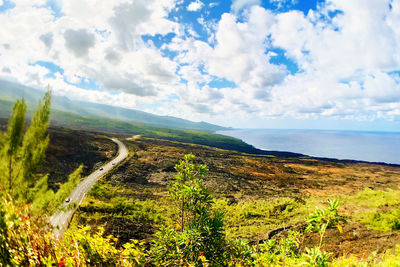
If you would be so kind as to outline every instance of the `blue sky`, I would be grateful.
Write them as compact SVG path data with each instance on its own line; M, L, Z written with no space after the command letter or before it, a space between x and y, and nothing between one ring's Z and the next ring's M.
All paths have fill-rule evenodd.
M45 88L48 83L56 94L75 99L131 108L159 114L241 128L296 128L400 131L400 0L305 0L234 0L230 1L180 0L67 0L0 0L0 80L10 80L37 88Z

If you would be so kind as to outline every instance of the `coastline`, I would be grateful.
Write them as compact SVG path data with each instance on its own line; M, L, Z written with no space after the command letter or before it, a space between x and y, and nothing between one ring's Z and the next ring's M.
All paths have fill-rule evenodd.
M400 140L400 133L396 132L360 131L317 130L293 129L232 129L228 130L217 131L214 133L236 138L255 148L261 154L288 157L307 157L315 159L334 162L353 163L362 163L377 164L389 166L400 166L400 152L398 157L393 156L397 153L394 147L390 144L389 150L385 150L372 142L360 143L360 139L369 139L381 141L391 137ZM332 147L333 140L329 140L333 136L337 139L347 141L343 144L339 143L334 146L335 151L331 152L333 154L337 153L341 156L327 155L325 145L322 150L326 153L310 153L304 152L304 150L312 150L302 144L298 147L291 139L285 140L289 135L293 135L298 139L306 143L317 137L318 142L321 138ZM269 137L273 140L278 141L283 143L282 147L287 147L286 142L291 145L294 149L275 149L280 146L278 142L272 143L272 147L268 147L271 141L265 142L261 142L259 135ZM374 149L381 153L374 154L366 152ZM380 160L383 158L392 156L393 160ZM322 144L315 142L315 148ZM349 151L351 152L348 157L344 156ZM351 145L356 148L353 150L350 149ZM303 151L295 148L297 147L303 148ZM399 146L400 142L393 142ZM357 154L357 149L361 150ZM384 145L388 146L387 141ZM354 145L349 142L354 142ZM362 154L364 151L365 155Z

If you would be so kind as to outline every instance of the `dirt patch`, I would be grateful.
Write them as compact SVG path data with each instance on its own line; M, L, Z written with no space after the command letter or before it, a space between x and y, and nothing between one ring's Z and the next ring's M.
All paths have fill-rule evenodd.
M381 253L387 250L395 247L395 245L400 243L400 231L384 232L370 229L359 223L353 222L349 222L343 229L342 235L337 229L328 229L324 241L323 249L330 252L334 253L334 256L352 255L356 255L360 258L366 258L373 252ZM311 235L311 237L306 239L304 245L310 247L319 245L319 234L315 233Z

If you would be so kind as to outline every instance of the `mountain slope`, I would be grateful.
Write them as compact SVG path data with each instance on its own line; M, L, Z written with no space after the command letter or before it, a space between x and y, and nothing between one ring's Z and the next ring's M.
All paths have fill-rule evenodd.
M180 142L197 144L250 153L264 153L250 145L249 145L238 139L231 137L202 131L198 131L179 129L174 129L156 126L153 126L132 122L123 121L101 117L89 116L80 115L58 110L53 108L51 112L51 124L54 126L65 127L71 129L77 130L101 132L105 134L109 133L111 136L120 135L126 136L129 135L141 135L148 138L157 138L171 140ZM10 100L0 98L0 129L4 131L7 119L14 103ZM28 117L34 109L34 105L28 105Z
M201 131L214 132L220 130L226 130L227 128L203 122L194 122L169 116L160 116L136 110L100 104L71 100L68 98L54 95L52 99L52 108L61 111L86 116L102 117L110 119L140 123L155 126L175 129L179 129ZM3 80L0 80L0 98L14 101L14 100L23 96L28 104L36 104L37 100L43 96L44 92L40 90L12 82Z

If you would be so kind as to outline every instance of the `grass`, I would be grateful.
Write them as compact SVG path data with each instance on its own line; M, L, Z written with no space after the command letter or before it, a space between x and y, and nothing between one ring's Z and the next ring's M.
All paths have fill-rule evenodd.
M376 230L388 232L396 230L400 230L400 208L396 208L398 209L393 209L386 212L372 212L362 213L358 214L357 218L364 224L368 227Z
M400 190L386 189L388 190L373 190L366 187L364 190L353 196L341 196L341 201L346 209L350 211L350 217L354 220L359 222L372 229L387 232L400 229Z
M228 149L247 152L255 151L256 149L249 145L238 139L226 136L204 132L172 129L156 127L130 122L126 122L115 120L77 115L69 113L53 110L52 113L52 122L60 126L64 126L77 129L95 130L99 130L114 133L127 134L142 135L143 137L158 138L182 142L191 143L210 146L224 149Z
M400 191L398 190L388 189L384 191L380 190L374 190L366 188L360 192L353 196L348 196L343 199L347 204L352 205L370 208L380 208L386 206L392 206L400 204Z
M119 185L111 184L103 179L93 187L88 193L83 202L79 211L79 215L81 222L98 221L106 217L123 217L129 220L140 222L144 221L157 228L163 225L171 225L175 222L170 218L176 217L176 210L171 200L156 188L147 188L148 194L155 196L154 199L149 199L143 200L137 199L133 199L129 196L135 193L133 189ZM292 198L278 198L267 200L256 200L242 201L234 204L230 204L228 199L224 198L215 199L214 210L225 212L225 228L228 239L241 238L252 240L259 240L270 230L281 227L294 225L303 221L313 209L315 201L310 198L306 203L302 203Z
M163 225L172 225L173 223L172 218L175 216L174 211L167 198L161 198L153 200L149 199L142 200L129 197L132 192L129 188L125 188L117 185L112 185L105 180L101 180L88 192L81 205L78 212L79 222L75 220L74 224L103 221L108 221L112 218L121 218L141 224L151 225L153 227L157 228Z
M225 228L228 239L239 238L237 237L253 240L263 239L265 235L268 231L276 228L285 227L297 224L304 221L307 216L313 209L313 202L310 198L307 203L301 203L292 198L274 198L276 199L265 200L265 199L245 201L230 205L228 203L227 199L217 199L215 205L215 209L225 212Z

